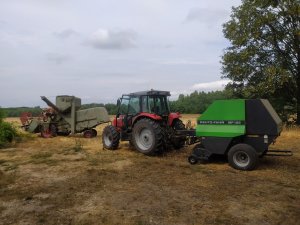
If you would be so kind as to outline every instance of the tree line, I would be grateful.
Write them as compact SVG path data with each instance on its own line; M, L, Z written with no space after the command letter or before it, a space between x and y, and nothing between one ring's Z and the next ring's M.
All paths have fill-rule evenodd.
M0 108L5 117L18 117L24 112L30 112L34 118L40 116L43 109L39 106L35 106L37 107L18 107ZM110 115L116 114L117 110L117 108L116 104L108 103L109 104L95 103L92 103L88 104L83 104L80 109L85 109L97 107L105 107Z
M228 85L224 90L220 91L212 91L208 92L200 91L195 91L190 94L180 94L177 100L170 101L169 103L171 112L179 112L183 114L201 114L207 109L210 104L216 100L232 99L237 98L245 98L242 96L236 95L236 92ZM295 115L296 111L295 105L291 105L287 102L280 98L274 98L270 97L268 99L279 115L283 121L287 121L291 115ZM24 107L4 108L0 108L5 117L19 117L22 112L30 112L33 116L37 116L41 115L42 109L39 105L35 107ZM83 104L80 109L85 109L97 107L105 107L110 115L115 115L118 109L116 104L110 103L106 104L98 103L91 103L89 104Z

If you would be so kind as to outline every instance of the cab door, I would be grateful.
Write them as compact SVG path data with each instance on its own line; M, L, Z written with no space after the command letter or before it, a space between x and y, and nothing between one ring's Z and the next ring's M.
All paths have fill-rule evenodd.
M127 129L131 127L133 117L137 115L140 111L140 104L139 97L133 96L123 96L121 99L120 105L119 107L119 111L117 115L117 127L124 129Z

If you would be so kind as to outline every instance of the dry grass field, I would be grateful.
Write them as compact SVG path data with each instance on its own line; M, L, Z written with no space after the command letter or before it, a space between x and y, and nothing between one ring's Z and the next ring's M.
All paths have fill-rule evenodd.
M125 142L121 143L120 148L115 151L103 150L101 140L101 131L105 125L97 127L99 134L97 138L85 139L79 135L67 137L59 137L44 139L34 134L24 141L6 149L0 149L0 224L118 224L149 225L174 224L183 225L187 224L258 225L295 225L300 223L300 129L285 130L272 148L277 149L290 149L295 154L291 157L266 157L261 159L258 168L254 171L246 172L233 169L227 164L226 159L216 159L206 164L190 165L186 160L192 149L192 145L179 151L169 151L160 156L150 157L141 154L134 150ZM184 121L190 120L195 121L196 115L184 115ZM12 122L16 119L7 119Z

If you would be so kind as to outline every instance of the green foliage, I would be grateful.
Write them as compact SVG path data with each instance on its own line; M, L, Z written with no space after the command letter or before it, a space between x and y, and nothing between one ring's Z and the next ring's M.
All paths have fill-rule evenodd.
M227 48L222 58L224 77L233 80L227 87L227 90L231 90L234 95L238 97L249 98L265 98L269 99L278 112L284 112L287 107L293 109L293 112L298 114L298 123L300 123L300 61L300 0L284 0L280 1L268 0L243 0L241 6L233 8L230 21L223 25L223 32L226 38L230 40L231 46Z
M0 110L0 148L6 147L8 143L12 142L17 135L17 131L16 130L13 126L13 125L9 123L4 121L3 118L4 118L4 114L2 110Z
M4 112L7 117L18 117L20 116L22 112L29 112L35 117L40 115L42 110L39 106L35 106L37 107L19 107L7 108L3 108L3 114Z
M189 95L182 95L184 94L179 95L179 96L178 100L170 102L170 108L172 112L189 113L195 114L199 114L203 113L212 102L218 99L227 99L231 98L230 92L226 90L225 91L221 91L203 92L199 92L195 91Z
M20 116L22 112L30 112L34 118L41 115L42 109L38 106L36 107L20 107L6 108L2 108L3 112L1 113L3 114L2 116L6 115L8 117L18 117ZM110 115L112 115L116 114L117 110L117 108L116 104L110 104L112 103L104 104L93 103L89 104L86 104L82 105L81 109L86 109L96 107L105 107Z
M4 114L3 110L0 108L0 123L2 123L3 122Z

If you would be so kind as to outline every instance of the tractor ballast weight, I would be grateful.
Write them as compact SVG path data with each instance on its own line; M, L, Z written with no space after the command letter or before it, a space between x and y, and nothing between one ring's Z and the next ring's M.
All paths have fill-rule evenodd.
M44 137L56 136L57 134L61 134L65 135L78 133L83 132L85 137L93 137L97 135L96 129L94 129L97 125L111 121L110 120L107 112L104 107L97 107L88 109L80 110L81 104L81 99L74 96L62 95L56 97L56 104L52 103L49 99L42 95L41 98L50 108L43 111L42 117L38 118L26 119L26 114L21 114L21 119L23 126L27 131L36 132L41 132L41 135Z
M197 120L196 137L200 138L201 143L196 145L191 156L188 159L191 164L195 164L199 160L206 160L212 155L227 155L230 165L237 169L246 170L250 170L255 168L258 158L262 156L267 155L268 151L269 145L275 141L282 131L282 121L271 105L268 100L262 99L253 99L249 100L239 99L233 100L218 100L212 103L202 115ZM277 151L278 155L291 155L291 151ZM271 151L276 153L276 150Z

